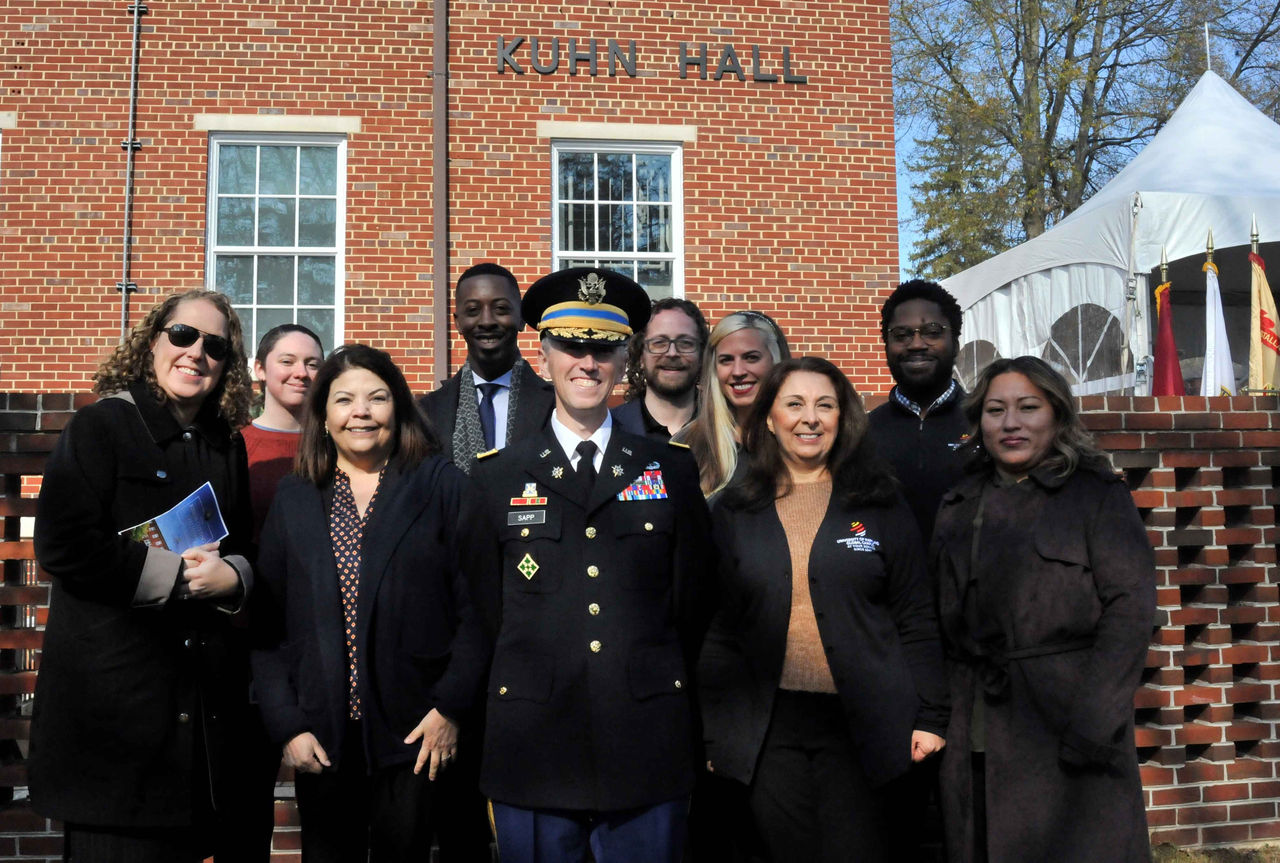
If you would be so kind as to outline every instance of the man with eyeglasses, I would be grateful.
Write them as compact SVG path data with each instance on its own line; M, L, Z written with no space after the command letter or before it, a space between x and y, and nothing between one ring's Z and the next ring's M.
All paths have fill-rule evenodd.
M884 303L881 312L881 329L887 365L895 383L886 402L871 412L869 432L879 454L890 462L919 524L924 542L929 542L941 497L962 475L963 456L956 450L968 430L960 407L966 393L953 376L963 315L957 301L937 283L918 279L901 283Z
M664 298L654 303L648 327L632 337L628 346L626 401L612 411L614 422L629 432L665 442L694 418L697 408L697 386L702 366L702 355L709 336L709 329L704 317L695 304L681 298Z

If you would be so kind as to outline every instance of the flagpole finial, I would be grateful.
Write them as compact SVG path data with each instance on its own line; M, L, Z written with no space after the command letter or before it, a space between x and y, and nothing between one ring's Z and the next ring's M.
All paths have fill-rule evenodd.
M1163 284L1168 282L1168 264L1166 247L1162 246L1162 251L1160 264L1161 278L1161 283Z
M1251 250L1254 255L1259 254L1259 236L1256 218L1256 212L1252 218L1251 233L1250 237L1251 243Z
M1206 247L1206 256L1207 262L1211 263L1213 262L1214 248L1214 244L1212 228L1209 228Z

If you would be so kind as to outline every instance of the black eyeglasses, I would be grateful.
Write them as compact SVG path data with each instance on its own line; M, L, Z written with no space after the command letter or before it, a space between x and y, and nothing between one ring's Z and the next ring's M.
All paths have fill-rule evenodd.
M890 328L887 332L888 337L899 344L909 344L917 333L928 343L937 343L941 341L949 328L948 325L937 323L929 323L916 328L900 326Z
M670 348L674 344L677 354L695 354L699 349L699 342L692 337L682 336L672 339L660 336L644 340L644 345L649 354L660 355L667 354Z
M230 343L228 339L222 336L206 333L186 324L173 324L162 329L173 346L180 348L188 348L203 338L203 350L213 361L221 361L226 358L230 350Z

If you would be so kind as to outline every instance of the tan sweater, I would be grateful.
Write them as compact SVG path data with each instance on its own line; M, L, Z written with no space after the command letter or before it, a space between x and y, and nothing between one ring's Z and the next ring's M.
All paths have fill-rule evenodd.
M818 628L809 588L808 565L812 544L827 509L832 490L830 477L818 481L794 485L790 493L776 502L776 509L787 539L792 570L792 601L780 688L810 692L835 693L836 689L826 658Z

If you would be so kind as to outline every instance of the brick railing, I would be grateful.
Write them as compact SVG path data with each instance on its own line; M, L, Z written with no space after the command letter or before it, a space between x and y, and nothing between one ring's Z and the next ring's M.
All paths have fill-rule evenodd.
M1086 422L1126 473L1156 553L1159 607L1144 682L1135 699L1139 756L1153 841L1186 847L1280 840L1280 741L1277 737L1280 709L1280 578L1276 566L1277 481L1280 477L1280 405L1275 398L1160 398L1085 397L1080 401ZM31 493L46 455L73 408L90 397L0 395L0 516L5 534L0 546L5 575L0 594L0 802L19 799L0 806L0 860L56 860L61 856L57 825L32 813L23 800L25 742L47 596L21 525L35 510ZM296 814L289 799L278 803L273 859L297 860Z

